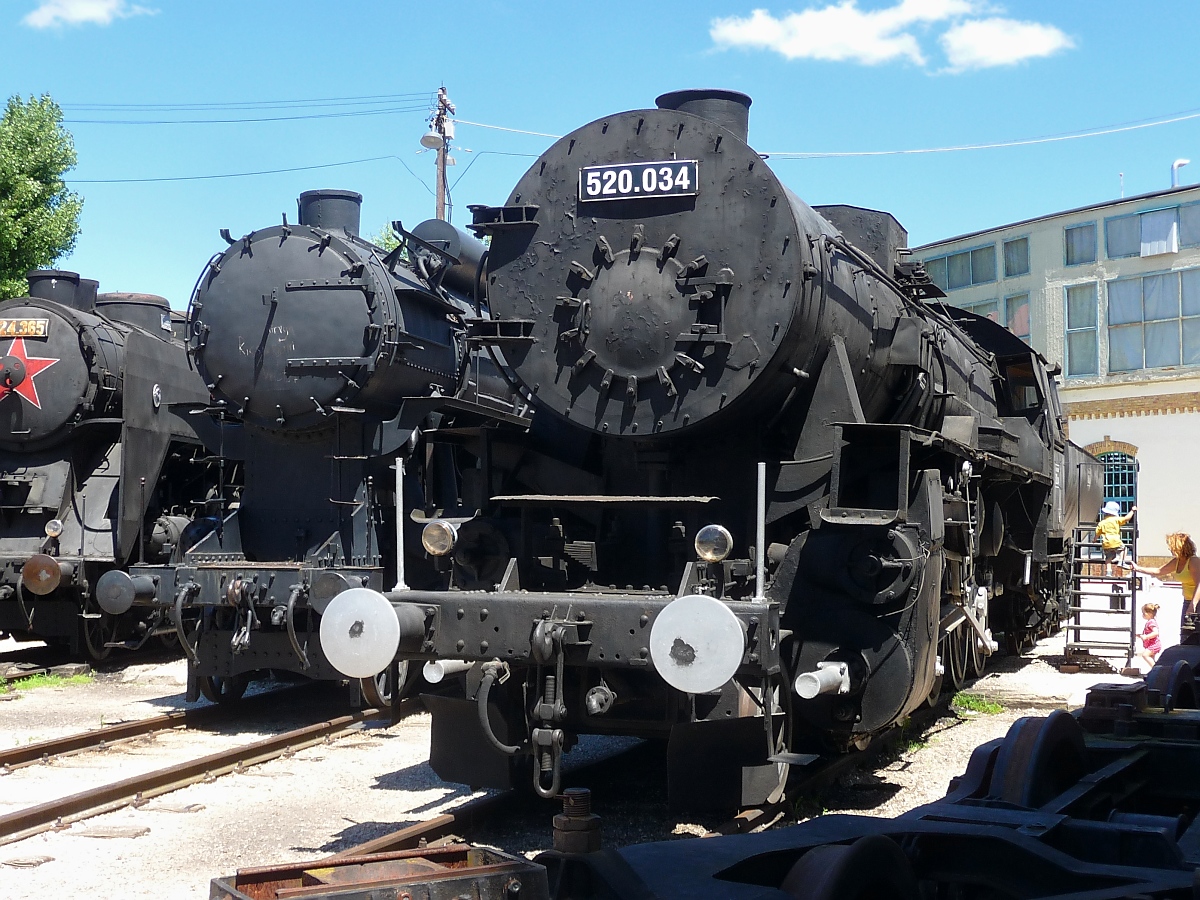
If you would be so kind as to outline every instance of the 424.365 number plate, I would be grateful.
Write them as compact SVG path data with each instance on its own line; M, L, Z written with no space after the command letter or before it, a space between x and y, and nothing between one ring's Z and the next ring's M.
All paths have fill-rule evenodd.
M49 318L0 318L0 338L39 337L47 337L50 322Z
M698 194L697 173L699 163L695 160L668 160L665 161L592 166L582 167L579 174L579 197L581 201L596 201L651 197L692 196Z

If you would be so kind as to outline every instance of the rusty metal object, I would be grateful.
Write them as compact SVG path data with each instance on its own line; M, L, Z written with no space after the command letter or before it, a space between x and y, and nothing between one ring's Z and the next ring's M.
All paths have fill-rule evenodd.
M461 842L461 836L468 829L508 807L517 796L514 790L473 799L453 811L401 829L352 847L333 855L329 859L340 859Z
M585 853L599 850L601 844L600 817L591 812L591 793L587 788L568 788L562 792L563 812L553 818L553 846L555 850L567 853Z
M21 571L21 579L26 589L39 596L45 596L53 593L59 586L62 580L63 573L58 560L46 554L39 553L32 556L24 564Z
M325 859L297 864L241 869L235 876L213 879L209 887L211 900L282 900L286 898L356 900L387 897L402 900L461 897L491 900L548 900L550 893L545 869L529 861L488 849L457 844L445 847Z

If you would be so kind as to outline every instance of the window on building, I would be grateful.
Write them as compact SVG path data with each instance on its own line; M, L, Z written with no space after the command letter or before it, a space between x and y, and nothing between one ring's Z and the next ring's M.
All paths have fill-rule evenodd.
M1200 365L1200 268L1180 271L1112 281L1107 286L1108 308L1109 372L1120 372L1180 365Z
M1104 465L1104 502L1115 501L1120 506L1122 515L1127 513L1137 501L1137 488L1138 466L1136 458L1118 451L1099 454L1099 458Z
M1028 238L1019 238L1003 243L1005 277L1011 277L1025 275L1030 272L1029 251L1029 243Z
M969 311L998 323L1000 322L1000 310L998 301L993 299L979 302L955 304L960 308Z
M971 253L960 253L948 257L947 262L949 287L953 289L962 288L968 286L972 283L971 272Z
M1007 328L1018 337L1028 342L1030 338L1031 329L1030 324L1030 305L1028 292L1005 298L1005 323Z
M1181 246L1189 247L1200 246L1200 203L1181 206L1179 210L1179 241Z
M1088 223L1083 225L1065 228L1065 265L1072 266L1095 262L1096 258L1096 223Z
M925 260L924 264L927 272L933 283L944 290L950 290L962 288L972 285L994 282L997 278L997 261L995 244L934 259Z
M947 259L944 257L928 260L923 264L929 277L933 284L944 290L948 290L947 271Z
M972 284L995 282L997 277L997 265L995 244L971 251Z
M1140 216L1136 215L1130 215L1109 219L1105 222L1106 242L1106 254L1108 258L1115 258L1134 257L1140 254L1141 241Z
M1094 375L1098 373L1097 329L1098 313L1098 296L1096 283L1066 287L1066 351L1068 376Z
M1177 252L1181 243L1182 208L1169 208L1109 219L1105 221L1106 253L1109 258L1144 257ZM1200 212L1188 212L1188 238L1200 244Z
M1177 253L1179 248L1178 225L1178 208L1143 213L1140 217L1140 226L1141 238L1139 255L1144 257L1170 253Z

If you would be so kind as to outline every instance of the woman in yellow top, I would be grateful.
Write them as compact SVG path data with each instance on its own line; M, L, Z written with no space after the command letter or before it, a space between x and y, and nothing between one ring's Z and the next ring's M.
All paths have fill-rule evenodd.
M1200 601L1200 558L1197 557L1195 544L1187 533L1177 532L1166 535L1166 545L1174 557L1158 568L1142 566L1135 563L1132 567L1134 571L1164 579L1176 576L1182 584L1184 601L1183 616L1194 614Z

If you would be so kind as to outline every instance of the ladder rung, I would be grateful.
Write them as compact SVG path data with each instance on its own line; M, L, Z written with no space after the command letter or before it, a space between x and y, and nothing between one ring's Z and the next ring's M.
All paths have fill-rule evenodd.
M1076 631L1113 632L1121 632L1129 634L1130 630L1126 628L1111 626L1097 626L1076 624L1072 623L1064 626L1067 630Z
M1085 607L1069 606L1068 611L1072 613L1082 612L1109 615L1115 615L1120 614L1129 617L1131 613L1131 609L1096 609Z
M1066 645L1068 650L1089 648L1094 649L1128 649L1131 645L1127 643L1091 642L1079 642L1075 643L1069 643Z

